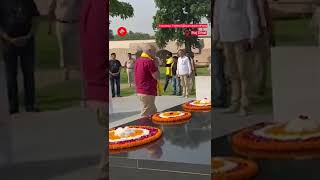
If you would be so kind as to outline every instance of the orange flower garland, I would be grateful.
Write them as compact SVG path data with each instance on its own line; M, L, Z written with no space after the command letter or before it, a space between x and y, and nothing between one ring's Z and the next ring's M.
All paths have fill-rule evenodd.
M191 119L191 115L192 116L190 112L175 111L171 111L169 112L159 113L155 114L152 116L152 120L156 123L172 123L185 122Z
M257 175L258 171L258 167L257 164L252 161L238 158L229 157L226 157L222 158L218 158L223 160L225 161L218 160L214 158L212 160L212 168L213 172L219 168L221 168L226 165L224 161L228 162L228 161L233 163L237 166L233 168L225 171L226 172L213 173L211 179L214 180L248 180L253 178Z
M199 99L198 101L194 101L188 102L183 104L182 106L185 111L194 112L210 112L212 107L210 103L210 105L198 106L192 104L200 104L200 103Z
M115 133L115 129L110 129L109 132L109 150L117 150L130 148L139 146L147 144L152 142L160 138L162 134L162 130L161 129L149 126L127 126L130 128L137 128L137 130L133 133L126 137L133 138L131 139L129 140L125 140L117 142L110 142L110 140L114 140L121 139ZM143 136L136 139L134 139L134 137L141 136L142 135L143 129L149 131L149 134Z
M153 121L154 124L163 125L178 125L186 123L190 121L190 119L188 119L181 121L167 122L163 122Z
M235 134L232 138L233 149L240 154L252 157L260 157L271 158L275 157L282 158L289 158L298 155L303 156L303 155L307 156L309 155L313 156L317 154L320 155L320 137L316 138L312 138L304 140L278 140L270 138L257 137L252 133L260 129L273 124L264 124L266 125L261 125L250 128L245 129ZM279 130L275 128L274 132L281 131L281 126Z

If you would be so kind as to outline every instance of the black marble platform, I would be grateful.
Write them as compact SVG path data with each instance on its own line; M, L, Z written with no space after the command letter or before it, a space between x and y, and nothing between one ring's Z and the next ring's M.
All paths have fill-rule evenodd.
M319 165L320 167L320 159L310 159L300 160L296 159L284 160L257 160L253 160L258 163L259 169L259 173L255 180L282 180L287 179L294 180L298 180L302 179L307 180L320 180ZM212 157L219 156L232 156L241 157L233 152L230 142L231 135L227 135L229 136L224 136L219 138L213 139L211 144L212 150Z
M137 149L127 151L116 154L109 154L110 166L110 177L116 177L121 179L122 176L128 176L128 174L119 174L123 168L131 169L130 172L142 172L140 173L133 173L133 176L141 178L146 177L155 171L158 173L163 172L167 172L171 174L170 178L174 175L183 177L187 174L198 177L195 179L210 179L211 169L211 112L193 112L191 120L185 123L177 125L159 125L155 124L149 119L139 119L133 122L121 126L134 125L148 125L161 128L163 131L163 136L158 140L145 146L140 147ZM182 110L181 105L177 106L165 111L175 111ZM142 175L144 171L147 175Z

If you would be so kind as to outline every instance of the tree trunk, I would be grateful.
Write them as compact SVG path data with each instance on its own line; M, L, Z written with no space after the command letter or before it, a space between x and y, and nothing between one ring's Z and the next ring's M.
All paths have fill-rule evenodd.
M191 43L189 39L190 38L186 38L185 43L185 49L186 53L191 53L192 51Z

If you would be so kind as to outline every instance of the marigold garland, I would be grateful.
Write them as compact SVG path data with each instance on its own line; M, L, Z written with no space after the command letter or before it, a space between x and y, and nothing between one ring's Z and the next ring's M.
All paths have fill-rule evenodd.
M277 159L281 160L290 159L309 159L320 158L320 154L319 151L312 151L294 152L284 152L286 151L281 152L277 152L259 151L255 151L248 149L241 149L234 146L232 148L234 152L242 156L247 157L251 159Z
M210 105L206 106L197 106L190 104L195 101L191 101L193 102L188 102L183 104L182 106L185 111L194 112L210 112L212 107L211 105L209 106Z
M238 167L233 170L228 171L224 173L212 174L212 180L248 180L253 178L257 175L258 171L258 167L257 164L252 161L239 158L229 157L224 157L225 160L233 162L239 165L238 166ZM212 161L212 165L215 165L214 164L213 157ZM211 167L214 168L213 166Z
M274 139L263 138L259 137L253 135L253 132L270 124L263 124L265 125L260 125L245 129L235 134L232 138L232 144L234 149L241 154L245 154L248 156L260 157L266 156L266 158L271 157L282 157L280 156L288 157L292 157L297 154L301 155L306 154L304 155L313 154L320 154L320 138L313 138L305 140L295 140L281 141ZM274 154L275 156L271 155Z
M117 150L131 148L147 144L152 142L160 138L162 134L162 130L161 129L149 126L129 126L127 127L134 128L140 128L147 129L153 132L149 132L151 133L147 135L135 140L129 140L121 142L113 143L109 142L109 150ZM110 139L110 134L114 129L110 129L109 132L109 137Z
M162 125L178 125L186 123L190 121L190 118L182 121L167 122L161 122L155 121L153 120L154 125L155 124Z
M173 123L184 122L190 120L192 115L191 114L190 112L172 111L174 112L167 112L154 114L152 117L152 120L156 123ZM165 118L160 117L161 115L165 115L168 114L168 116L174 116L180 114L180 113L184 113L184 115L175 117Z

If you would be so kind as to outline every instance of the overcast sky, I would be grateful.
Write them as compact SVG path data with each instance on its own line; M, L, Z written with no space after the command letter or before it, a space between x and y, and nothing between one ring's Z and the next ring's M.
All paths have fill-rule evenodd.
M117 30L117 28L122 26L126 27L128 31L148 33L152 35L154 34L153 27L152 29L153 16L155 15L156 11L154 0L121 0L119 1L125 2L129 2L132 6L134 9L134 17L124 20L121 19L117 17L118 18L110 18L111 22L110 27L113 31L115 34Z
M120 0L118 1L126 2L130 3L134 9L134 17L124 20L121 19L117 17L118 18L112 18L110 17L111 22L110 25L110 29L112 29L114 33L116 33L118 28L122 26L126 27L128 31L148 33L149 34L154 35L154 31L152 27L153 19L154 14L155 15L156 11L156 7L154 1L155 0ZM207 21L203 22L207 24ZM206 29L210 32L208 27L208 29Z

